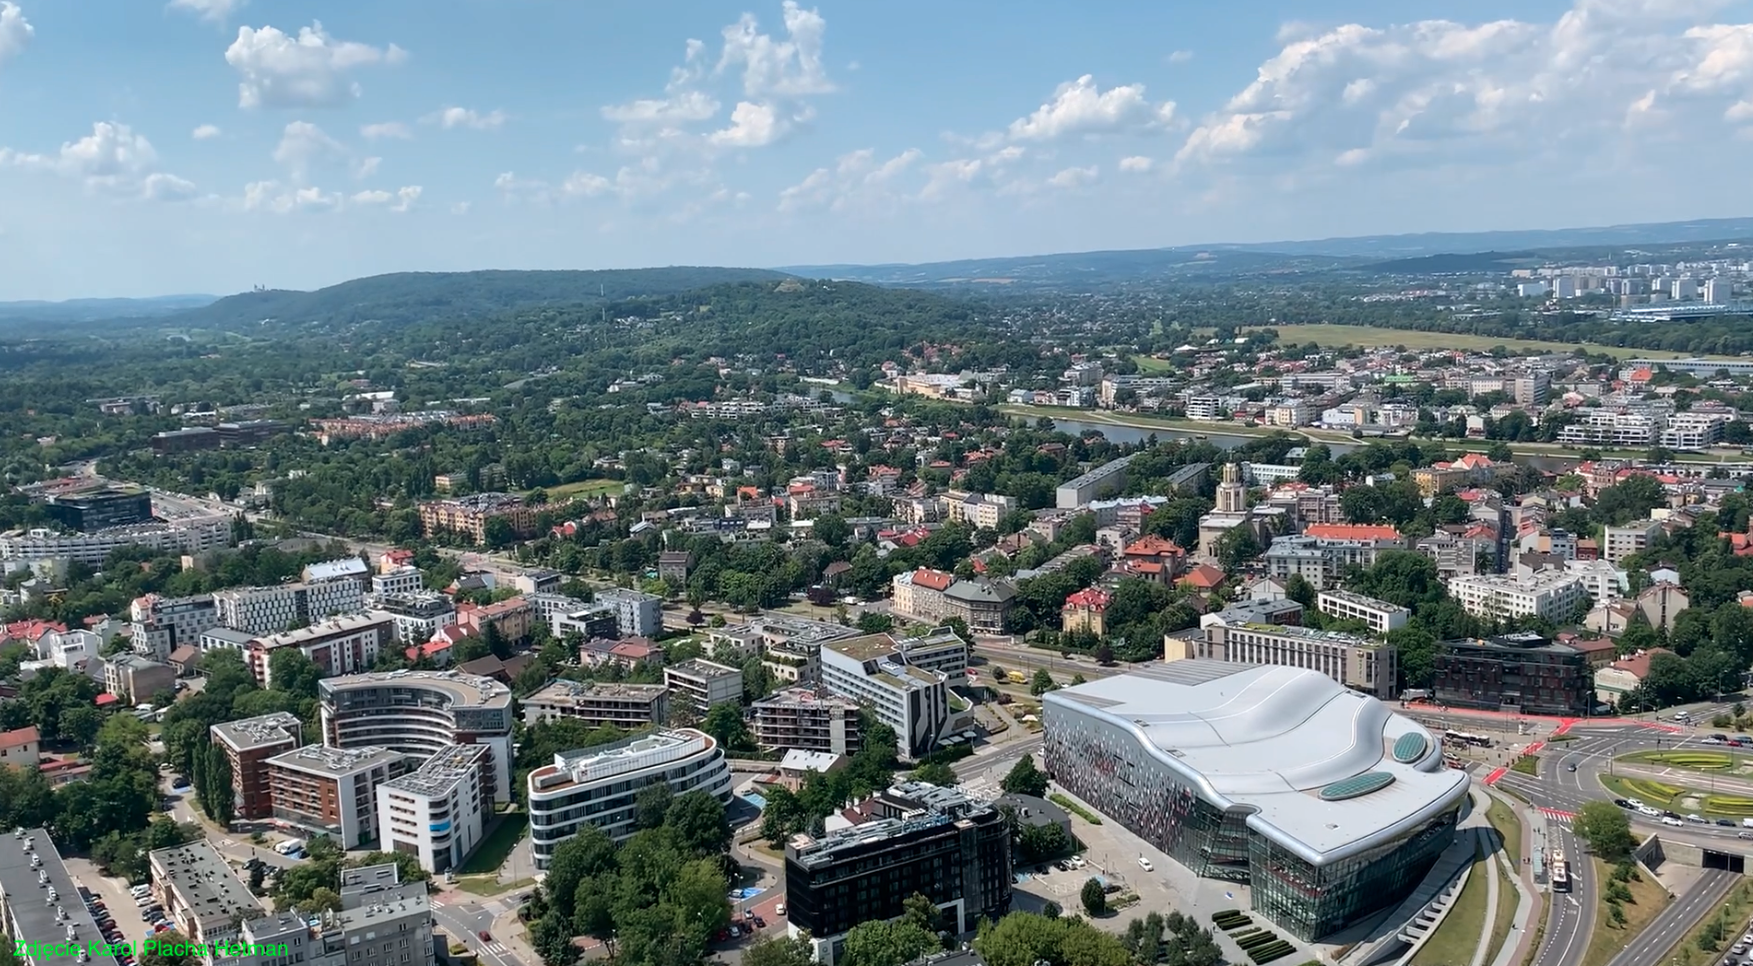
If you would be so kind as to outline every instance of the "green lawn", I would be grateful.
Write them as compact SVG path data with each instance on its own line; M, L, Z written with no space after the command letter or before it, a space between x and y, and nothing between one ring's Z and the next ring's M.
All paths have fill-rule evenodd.
M1481 939L1486 914L1489 887L1487 877L1494 873L1489 859L1477 859L1468 879L1459 896L1435 932L1411 959L1411 966L1455 966L1469 962Z
M1487 819L1504 842L1504 850L1513 863L1520 864L1522 855L1522 824L1514 809L1492 796L1487 813Z
M1331 324L1311 324L1307 325L1272 326L1279 334L1280 342L1298 344L1312 342L1325 347L1350 345L1366 348L1386 346L1403 346L1410 350L1446 349L1487 350L1500 345L1511 351L1568 351L1579 347L1571 344L1541 340L1515 339L1459 334ZM1604 353L1620 358L1679 358L1684 354L1664 351L1594 345L1580 346L1590 352Z
M1496 913L1493 922L1493 928L1484 962L1492 963L1510 935L1518 902L1518 894L1508 875L1499 862L1493 860L1490 864L1493 874L1497 877L1498 892Z
M477 875L497 873L522 837L527 825L527 815L520 812L502 814L497 824L459 870L460 875Z
M1611 926L1609 906L1605 900L1605 885L1610 879L1613 868L1598 858L1590 857L1595 877L1594 881L1598 884L1594 926L1581 966L1605 966L1662 911L1668 902L1668 894L1665 888L1655 882L1646 874L1640 872L1638 881L1627 884L1633 901L1622 905L1626 921L1622 926Z
M1141 374L1151 374L1174 370L1173 362L1155 358L1151 356L1140 354L1133 357Z
M1753 885L1743 882L1733 888L1715 916L1708 916L1685 935L1673 952L1670 962L1675 966L1708 966L1719 961L1723 954L1719 949L1734 944L1739 933L1738 925L1746 920L1753 907ZM1712 923L1715 919L1727 926L1727 942L1718 943L1718 952L1706 952L1698 948L1698 939Z
M1599 775L1600 782L1616 797L1637 798L1653 808L1667 809L1684 814L1696 813L1707 819L1726 818L1737 822L1753 816L1753 797L1724 791L1715 791L1695 786L1683 786L1664 781L1634 776Z
M558 502L569 499L582 498L621 493L626 485L625 481L608 479L589 479L571 483L563 484L545 489L551 502Z

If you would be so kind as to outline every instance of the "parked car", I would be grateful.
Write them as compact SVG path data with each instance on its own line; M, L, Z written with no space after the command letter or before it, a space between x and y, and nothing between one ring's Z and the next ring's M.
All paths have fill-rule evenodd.
M1724 818L1720 818L1715 820L1716 825L1724 827L1734 827L1736 823L1732 820Z
M786 904L782 902L776 905L775 910L775 915L782 917L786 915Z
M1146 857L1142 855L1138 857L1138 863L1143 870L1148 873L1154 871L1154 867L1151 861Z
M1621 798L1614 800L1614 804L1620 808L1629 809L1633 809L1634 807L1630 801L1626 799Z
M757 915L750 917L755 929L765 929L767 924L763 917Z
M1681 820L1677 818L1667 816L1663 816L1660 820L1662 824L1670 826L1683 826L1685 823Z

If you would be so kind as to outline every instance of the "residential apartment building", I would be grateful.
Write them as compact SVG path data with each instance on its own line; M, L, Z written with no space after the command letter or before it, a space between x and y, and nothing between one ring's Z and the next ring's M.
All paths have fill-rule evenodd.
M1007 514L1016 510L1018 505L1015 497L950 491L945 496L947 520L952 523L962 523L977 529L998 529L1000 523Z
M1398 695L1396 648L1354 635L1302 627L1214 621L1203 626L1203 641L1195 641L1196 652L1189 656L1227 662L1294 667L1316 671L1349 688L1389 701Z
M1061 633L1086 633L1101 636L1105 634L1105 612L1112 602L1112 594L1098 587L1090 587L1067 596L1061 610Z
M897 575L892 581L893 611L903 617L935 624L955 617L963 620L971 631L979 633L1002 633L1008 621L1015 597L1015 590L1004 581L958 580L943 572L920 568L912 572Z
M273 818L310 833L327 835L345 851L377 838L376 795L378 786L414 768L420 760L387 748L369 746L349 749L330 748L316 743L277 754L265 761Z
M1666 419L1666 424L1661 434L1660 443L1663 447L1674 450L1701 450L1717 444L1723 440L1725 424L1734 418L1726 414L1711 414L1687 412L1670 414Z
M219 625L256 634L271 634L310 624L338 614L354 614L363 609L364 597L360 584L350 580L317 582L297 582L268 587L241 588L216 592L213 597Z
M1060 509L1074 509L1122 490L1126 484L1126 471L1132 457L1127 455L1092 469L1073 479L1059 485L1056 491L1056 507Z
M945 929L955 935L970 933L980 920L997 921L1010 911L1013 877L1011 832L1003 813L991 803L966 797L961 791L913 782L900 784L874 797L871 821L817 837L798 835L785 848L785 882L789 924L793 936L806 936L817 961L832 966L844 952L845 933L860 923L901 917L905 900L918 893L941 911Z
M1561 623L1574 619L1580 604L1588 597L1582 579L1566 572L1546 571L1527 578L1510 575L1478 575L1456 578L1448 583L1449 594L1469 613L1483 618L1501 620L1520 617L1537 616Z
M366 673L326 678L319 682L319 702L325 744L335 747L383 746L427 759L454 745L480 744L489 747L493 777L491 796L494 801L510 801L513 719L511 690L499 681L455 671L404 671Z
M130 606L130 640L135 653L163 661L176 648L196 643L201 632L221 625L212 595L202 595L179 598L163 598L153 593L134 599Z
M414 855L422 868L437 875L458 869L482 841L485 817L494 813L494 766L492 749L483 745L462 744L445 747L417 769L376 786L378 850Z
M739 669L704 659L693 659L664 667L664 679L674 701L702 718L717 704L741 704L743 693L743 672Z
M824 642L855 636L859 633L856 628L775 613L766 613L750 618L747 622L708 631L707 648L712 657L722 663L740 664L749 657L760 656L765 669L778 681L789 684L810 683L819 679L819 650Z
M883 633L827 643L822 650L822 685L827 691L853 700L867 707L876 718L896 730L900 757L914 759L932 750L948 726L951 714L947 677L943 672L907 664L906 654L895 639Z
M374 597L372 612L390 615L395 624L397 642L406 645L418 645L430 640L442 628L454 625L457 620L457 609L453 598L445 594L427 591L385 593Z
M264 911L260 903L233 871L230 865L208 840L201 838L184 845L151 851L148 856L151 879L151 895L161 905L177 932L189 941L201 945L233 944L240 939L241 923L260 917Z
M34 725L22 728L0 732L0 767L11 767L26 770L36 770L40 762L40 733Z
M517 495L499 492L487 492L464 497L424 502L419 505L418 511L425 533L449 532L467 536L476 543L487 543L487 523L496 519L505 521L516 536L523 537L535 532L536 512Z
M1621 411L1598 408L1591 408L1576 412L1577 420L1560 428L1558 439L1559 443L1574 446L1606 446L1624 448L1643 448L1655 444L1660 427L1656 417L1647 412Z
M663 781L676 796L699 790L727 803L731 794L731 773L722 751L711 736L693 729L674 729L626 739L615 743L556 754L553 764L531 770L527 778L532 850L537 870L546 870L555 848L588 824L599 827L618 843L635 833L635 806L639 791L651 783Z
M302 724L296 716L287 712L273 712L264 715L213 725L210 729L211 740L222 748L228 760L234 797L233 812L235 819L249 821L269 819L273 812L272 790L267 761L277 755L302 745Z
M766 751L797 750L847 756L857 753L861 746L861 722L858 703L852 699L802 687L779 691L753 704L751 725L756 742Z
M1408 609L1374 598L1342 590L1323 590L1318 595L1316 609L1327 616L1343 620L1358 620L1363 622L1376 634L1384 635L1407 624L1410 614Z
M119 654L103 660L105 691L130 705L146 704L162 692L172 692L176 685L177 671L170 665L152 661L135 654Z
M1661 524L1653 519L1620 526L1607 526L1603 528L1602 557L1615 565L1628 557L1644 551L1662 532Z
M628 730L637 730L661 725L667 720L669 711L669 691L668 686L618 683L582 683L564 679L558 679L520 701L524 723L528 725L565 718L575 719L593 727L609 725Z
M297 629L259 637L252 641L244 657L261 687L272 687L272 655L283 649L296 649L318 666L325 676L363 672L373 666L382 652L396 644L399 628L391 615L380 612L332 618Z
M1582 650L1550 642L1536 633L1519 633L1485 640L1467 639L1440 642L1434 665L1433 696L1438 703L1456 707L1545 715L1586 716L1594 709L1594 671Z
M15 961L35 966L117 966L117 959L104 939L89 908L80 899L75 882L46 828L14 828L0 835L0 932L16 945L8 951Z
M372 575L370 579L371 593L377 599L392 595L408 595L419 594L425 590L423 573L416 567L406 563Z
M1404 541L1397 539L1338 539L1305 535L1275 537L1263 557L1269 575L1282 581L1300 575L1319 591L1335 585L1351 566L1366 568L1373 565L1381 553L1390 549L1404 549Z

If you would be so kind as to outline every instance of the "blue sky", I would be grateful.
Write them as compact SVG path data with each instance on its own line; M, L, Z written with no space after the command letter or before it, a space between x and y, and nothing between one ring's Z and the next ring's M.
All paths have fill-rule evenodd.
M1393 232L1527 228L1745 215L1746 173L1753 158L1753 7L1747 0L1449 0L1061 4L1033 0L728 2L580 0L0 0L0 294L0 299L239 291L253 284L302 289L384 271L901 261Z

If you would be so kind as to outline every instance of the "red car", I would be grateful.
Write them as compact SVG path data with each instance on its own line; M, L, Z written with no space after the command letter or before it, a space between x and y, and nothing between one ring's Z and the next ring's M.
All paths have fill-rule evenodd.
M479 939L485 942L491 942L492 938L488 930L480 930L477 934Z

